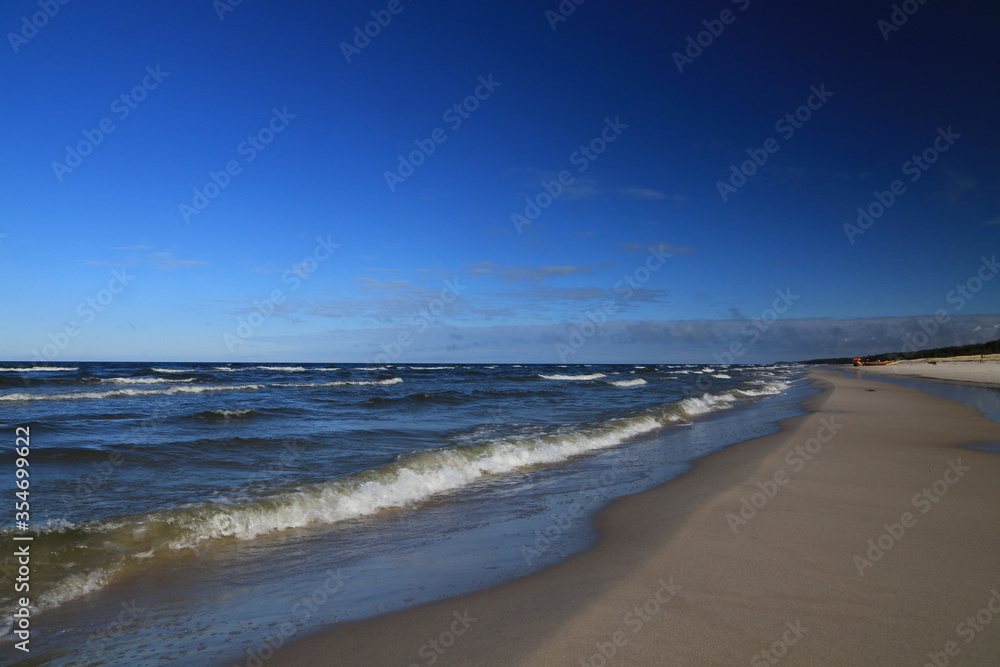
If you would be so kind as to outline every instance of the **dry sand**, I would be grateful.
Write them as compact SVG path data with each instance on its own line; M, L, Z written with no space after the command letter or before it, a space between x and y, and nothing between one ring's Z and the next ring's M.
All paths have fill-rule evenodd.
M920 377L934 379L1000 386L1000 360L991 358L981 363L978 357L962 357L960 361L955 359L932 361L902 361L898 364L890 366L844 367L863 373L871 373L889 375Z
M813 413L784 422L782 433L735 445L701 460L685 475L653 490L618 500L597 515L602 540L592 549L544 571L488 590L326 630L280 649L267 665L927 665L1000 665L1000 455L958 446L983 441L1000 441L1000 426L968 407L914 390L816 370L810 376L827 389L808 403ZM746 524L737 523L742 504Z

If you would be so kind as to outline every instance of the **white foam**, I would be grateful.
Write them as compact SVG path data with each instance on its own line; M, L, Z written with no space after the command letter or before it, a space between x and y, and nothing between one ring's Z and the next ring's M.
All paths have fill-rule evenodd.
M222 367L216 366L218 367L213 367L213 370L223 372L235 372L237 369L231 367L225 366L227 367Z
M173 519L185 533L170 542L171 549L188 548L206 539L232 537L248 540L263 534L321 523L327 524L372 514L387 508L406 507L446 492L457 490L490 475L503 474L534 465L558 463L589 451L615 446L633 437L661 428L670 420L660 421L648 415L614 420L605 424L562 433L520 438L508 437L472 447L454 447L421 452L402 461L334 481L256 502L205 507L186 517Z
M309 370L304 367L300 366L257 366L253 368L261 370L275 371L288 372L303 372Z
M383 380L359 381L335 381L315 383L283 383L272 385L280 387L323 387L379 385L385 386L398 384L403 382L403 378L395 377Z
M641 378L634 378L636 379L623 380L610 382L611 385L618 387L632 387L639 386L647 384L646 380Z
M154 384L183 383L192 382L194 378L182 379L150 378L146 377L138 378L126 377L118 377L114 378L105 378L100 381L117 384Z
M695 416L708 413L718 409L725 409L732 406L730 405L738 399L733 395L728 392L714 395L706 393L699 397L691 397L683 399L679 405L680 409L688 416Z
M30 367L0 367L0 372L49 372L72 371L77 371L78 367L37 366Z
M246 416L254 413L254 409L238 409L230 410L223 409L217 410L208 411L212 414L227 418Z
M712 375L712 377L720 379L731 379L731 376L724 373L717 373Z
M102 589L107 586L117 568L106 569L98 568L88 572L71 574L61 580L51 589L34 596L37 601L36 611L41 612L58 607L65 603Z
M238 390L253 390L260 389L264 385L249 384L245 385L178 386L161 389L139 389L127 388L110 390L99 392L75 392L52 394L41 394L13 393L0 395L0 401L56 400L100 399L126 396L130 397L152 395L197 394L219 391Z
M564 375L560 374L552 375L539 374L540 378L548 380L564 380L579 381L594 380L606 377L604 373L597 372L599 373L576 375Z
M452 366L437 366L433 367L423 366L410 366L409 369L414 370L448 370L456 368Z
M761 389L739 389L735 390L747 396L753 397L762 396L767 396L779 394L790 387L791 385L787 383L779 381L775 381L767 383L761 383Z
M151 369L155 372L161 373L174 374L191 373L196 372L195 369L178 369L158 368L154 368Z

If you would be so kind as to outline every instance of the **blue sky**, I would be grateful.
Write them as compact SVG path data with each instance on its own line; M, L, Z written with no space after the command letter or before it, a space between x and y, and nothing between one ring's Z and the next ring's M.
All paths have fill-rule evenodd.
M933 328L929 347L999 338L1000 282L990 261L1000 244L1000 132L997 127L998 9L928 2L894 18L891 3L846 3L785 7L745 0L676 4L585 2L556 20L559 2L244 2L53 3L13 0L3 10L0 80L4 89L0 258L6 305L0 331L0 359L45 360L533 361L713 361L739 342L738 363L901 349L907 335ZM857 225L859 206L875 214L865 229Z

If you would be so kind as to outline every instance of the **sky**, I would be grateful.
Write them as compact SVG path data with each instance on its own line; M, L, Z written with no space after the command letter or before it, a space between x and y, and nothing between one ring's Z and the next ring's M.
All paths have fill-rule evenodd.
M1000 130L997 126L1000 9L987 3L905 2L765 3L754 0L672 3L551 0L502 2L187 0L100 3L10 0L0 16L1 131L0 278L5 286L0 324L0 358L55 363L74 360L397 362L680 363L769 362L980 342L1000 338L1000 266Z

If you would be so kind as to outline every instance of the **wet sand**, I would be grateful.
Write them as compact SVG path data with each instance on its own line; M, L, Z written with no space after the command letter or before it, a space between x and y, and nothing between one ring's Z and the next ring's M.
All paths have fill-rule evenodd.
M825 390L807 402L810 414L783 422L781 433L739 444L699 460L688 473L658 488L615 501L596 517L601 540L595 547L547 570L491 589L360 622L338 625L283 647L265 662L269 665L637 665L1000 664L1000 456L960 446L1000 439L1000 425L963 405L915 390L814 370L809 376Z

